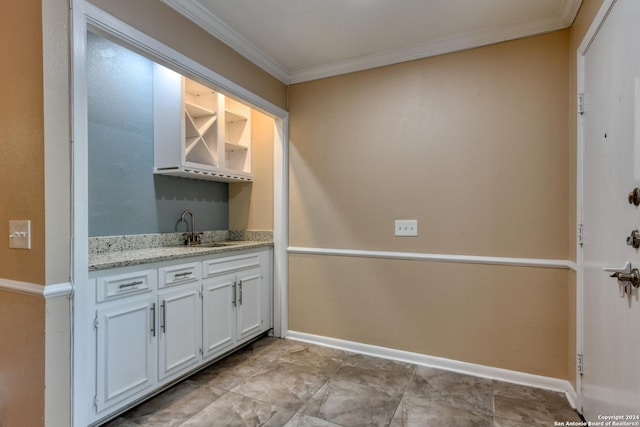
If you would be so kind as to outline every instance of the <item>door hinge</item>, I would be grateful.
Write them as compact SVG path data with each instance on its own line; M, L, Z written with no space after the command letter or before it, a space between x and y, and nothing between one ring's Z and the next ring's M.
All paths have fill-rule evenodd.
M202 300L203 297L203 291L201 288L199 291L199 295Z
M202 357L203 354L203 348L201 345L199 348L199 352Z
M97 312L94 319L94 327L97 331L99 323L98 318Z
M581 377L584 373L584 356L581 354L577 354L577 372Z
M94 395L94 406L97 410L98 404L98 396L96 395Z
M580 246L583 246L584 242L584 225L582 224L578 224L577 229L577 241Z
M584 93L578 93L577 98L577 111L580 115L584 114L585 110L584 98Z

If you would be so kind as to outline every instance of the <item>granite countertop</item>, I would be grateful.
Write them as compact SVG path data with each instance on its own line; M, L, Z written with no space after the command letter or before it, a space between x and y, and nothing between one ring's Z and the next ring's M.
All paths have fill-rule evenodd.
M215 233L216 240L209 240L210 236L205 232L202 246L192 246L178 245L174 234L154 235L112 236L106 237L90 238L88 266L89 271L96 271L128 266L225 253L248 249L273 246L272 234L267 232L246 233L241 235Z

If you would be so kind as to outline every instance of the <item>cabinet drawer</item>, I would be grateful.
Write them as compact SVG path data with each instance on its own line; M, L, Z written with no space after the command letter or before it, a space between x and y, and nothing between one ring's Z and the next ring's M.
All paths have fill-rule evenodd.
M218 258L207 260L203 262L203 277L208 277L216 275L233 273L234 272L250 268L260 267L260 254L256 253L253 254L241 255L229 257Z
M149 292L156 287L157 279L157 273L155 269L144 270L96 278L96 293L98 302L119 298L131 295Z
M200 263L194 263L180 264L178 265L159 268L159 287L161 288L195 282L199 280L201 275Z

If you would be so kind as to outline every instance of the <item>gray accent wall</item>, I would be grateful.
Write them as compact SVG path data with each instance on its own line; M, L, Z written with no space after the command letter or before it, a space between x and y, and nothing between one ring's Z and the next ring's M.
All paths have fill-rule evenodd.
M186 231L184 224L177 224L181 212L187 208L196 215L196 231L211 230L224 230L228 228L228 184L158 175L153 175L153 110L152 61L92 33L88 33L87 41L89 169L88 190L89 237L114 235L160 233L179 231Z

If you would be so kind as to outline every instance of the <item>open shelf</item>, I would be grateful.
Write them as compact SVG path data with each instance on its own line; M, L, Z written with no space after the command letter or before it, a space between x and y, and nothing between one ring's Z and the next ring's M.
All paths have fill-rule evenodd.
M251 108L245 104L223 95L210 88L159 65L155 64L154 73L154 169L155 173L229 182L252 180L251 167Z

